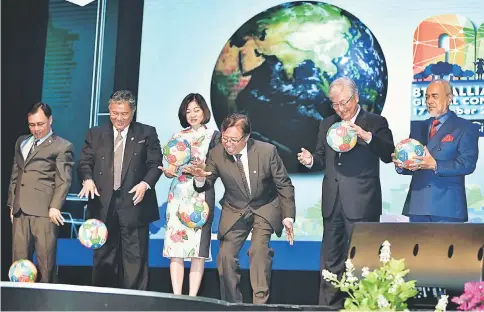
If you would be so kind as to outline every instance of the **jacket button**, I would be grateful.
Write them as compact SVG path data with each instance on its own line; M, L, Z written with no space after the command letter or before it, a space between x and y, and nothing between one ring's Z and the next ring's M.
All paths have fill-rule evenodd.
M338 182L338 179L336 177L334 180L336 181L334 182Z
M22 171L25 173L26 173L26 170Z
M102 155L101 159L105 159L104 155L103 157Z
M134 155L136 156L137 154L135 151Z
M341 166L343 164L340 162L338 162L338 166Z
M25 184L21 184L21 187L25 186L23 185Z
M431 188L431 185L426 186L429 188Z
M439 148L437 149L440 151L443 149Z
M104 173L101 172L98 174L102 175Z

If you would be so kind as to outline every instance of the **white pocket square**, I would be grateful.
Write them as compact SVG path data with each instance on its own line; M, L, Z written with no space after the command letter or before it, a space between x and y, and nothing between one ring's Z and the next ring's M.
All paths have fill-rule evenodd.
M142 140L137 143L144 143L145 141L146 140Z

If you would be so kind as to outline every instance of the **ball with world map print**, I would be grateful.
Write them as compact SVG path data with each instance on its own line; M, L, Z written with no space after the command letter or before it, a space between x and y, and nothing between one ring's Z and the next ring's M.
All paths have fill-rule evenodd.
M213 71L211 85L211 101L213 114L218 126L228 114L236 112L247 114L252 122L252 137L275 145L289 172L298 172L301 168L297 160L297 154L303 146L312 152L315 147L319 124L321 120L335 113L328 97L328 89L331 82L337 78L345 76L352 78L358 86L360 105L367 111L380 114L386 99L388 76L384 57L381 47L373 34L357 17L338 7L326 3L309 1L305 2L298 1L286 3L270 8L253 17L236 30L223 47Z

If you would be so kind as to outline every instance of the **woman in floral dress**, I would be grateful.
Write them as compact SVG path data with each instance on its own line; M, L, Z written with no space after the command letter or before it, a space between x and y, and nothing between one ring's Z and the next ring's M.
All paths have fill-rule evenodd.
M197 296L204 270L205 259L211 259L210 251L211 233L215 201L214 189L203 193L197 193L193 187L193 177L182 173L180 167L176 172L167 168L162 168L166 176L173 179L169 191L166 215L167 220L163 252L163 256L171 259L170 266L171 281L174 294L181 294L184 274L184 260L191 261L189 295ZM220 132L206 126L212 115L205 100L201 95L191 93L184 98L180 106L178 114L180 123L184 130L174 134L170 139L178 138L187 140L191 146L191 159L189 165L196 165L205 162L209 150L220 142ZM201 202L205 201L208 205L210 210L207 222L200 228L190 228L181 223L177 216L177 211L181 205L193 205L196 201Z

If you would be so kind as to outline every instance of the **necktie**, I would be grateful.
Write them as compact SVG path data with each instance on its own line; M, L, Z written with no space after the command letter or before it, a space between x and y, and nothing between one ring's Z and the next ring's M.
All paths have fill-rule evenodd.
M437 119L435 119L432 121L432 125L430 130L429 137L430 139L436 134L437 130L437 128L436 128L440 123L441 122Z
M123 138L121 134L121 131L118 131L118 134L115 140L114 155L114 184L113 186L114 190L118 190L121 185L122 162L122 158L124 150Z
M248 196L250 197L251 194L249 186L245 173L242 161L241 160L241 154L237 154L235 155L237 160L236 163L244 185L245 190Z
M39 139L35 139L27 156L26 159L28 159L34 151L39 141Z

